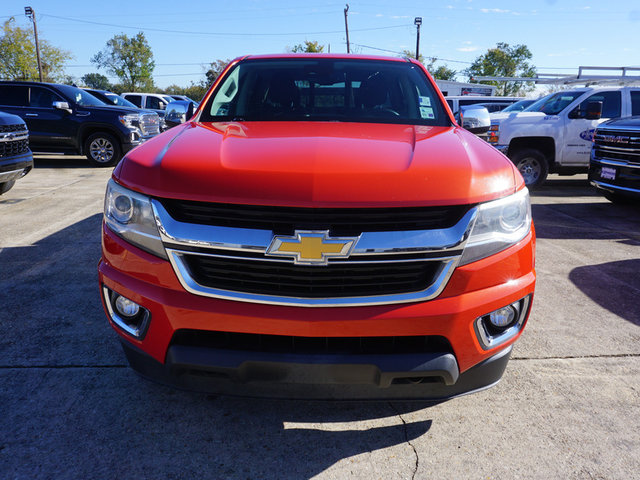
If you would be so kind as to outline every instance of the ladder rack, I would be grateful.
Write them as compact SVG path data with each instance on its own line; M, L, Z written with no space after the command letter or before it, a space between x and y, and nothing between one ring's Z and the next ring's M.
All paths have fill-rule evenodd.
M587 86L594 85L640 85L640 67L611 67L589 66L579 66L577 75L567 74L541 73L533 77L511 77L489 76L476 76L471 78L471 82L494 81L532 82L538 84L577 85L583 84ZM615 75L599 74L594 74L589 72L615 72L619 73ZM636 73L636 75L629 75L629 73Z

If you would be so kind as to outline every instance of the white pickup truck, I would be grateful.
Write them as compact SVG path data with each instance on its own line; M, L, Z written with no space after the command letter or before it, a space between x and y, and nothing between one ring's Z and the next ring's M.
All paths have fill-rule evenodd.
M522 174L528 187L535 188L544 182L548 173L573 174L588 171L592 134L599 123L612 118L640 115L640 87L615 87L586 87L557 92L539 100L522 112L491 114L491 127L486 140L511 159Z

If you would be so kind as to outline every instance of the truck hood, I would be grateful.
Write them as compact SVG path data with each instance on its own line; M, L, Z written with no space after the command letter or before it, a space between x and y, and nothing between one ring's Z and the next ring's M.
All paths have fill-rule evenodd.
M519 124L536 123L548 115L542 112L515 112L511 113L507 113L499 113L491 114L491 124L499 124L505 121L508 121L513 124Z
M459 127L445 127L327 122L243 122L205 123L187 122L147 142L130 152L114 172L114 178L124 186L152 196L214 202L265 205L330 207L370 206L418 206L477 203L511 194L522 186L522 180L509 160L485 142Z

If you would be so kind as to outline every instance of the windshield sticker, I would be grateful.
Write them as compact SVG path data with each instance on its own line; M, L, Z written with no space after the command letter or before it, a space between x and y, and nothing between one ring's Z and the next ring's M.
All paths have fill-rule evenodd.
M425 119L432 119L436 118L434 116L433 109L429 107L425 107L421 106L420 109L420 113L422 118Z
M424 106L429 107L431 106L431 102L430 97L424 96L419 96L419 104L421 107Z
M589 129L584 131L579 134L580 138L587 141L592 141L595 130L596 129Z

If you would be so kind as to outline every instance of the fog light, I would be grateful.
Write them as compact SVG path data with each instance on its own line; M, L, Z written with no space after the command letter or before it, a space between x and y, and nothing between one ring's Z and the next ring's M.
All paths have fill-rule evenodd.
M149 310L103 285L103 293L106 307L112 322L120 329L139 340L142 340L146 334L151 318Z
M474 323L474 327L476 334L481 346L484 350L489 350L507 342L518 335L521 330L528 315L531 301L531 294L515 302L477 318Z
M490 313L489 318L492 325L496 327L501 328L505 327L512 323L515 318L516 314L515 309L511 306L507 306L495 311Z
M139 305L123 296L119 295L115 302L116 309L118 313L126 317L133 317L139 313L140 309Z

